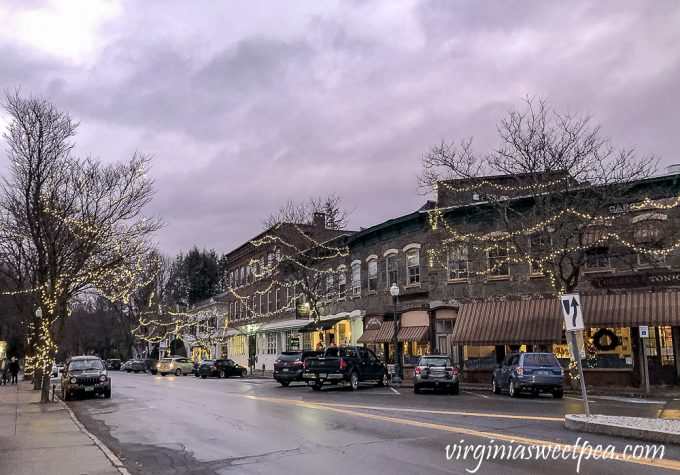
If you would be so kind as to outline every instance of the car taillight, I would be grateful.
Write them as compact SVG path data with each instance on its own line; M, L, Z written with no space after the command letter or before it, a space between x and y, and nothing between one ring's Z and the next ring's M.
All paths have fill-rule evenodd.
M214 366L210 366L210 370L211 369L213 370L217 368Z
M459 371L457 367L453 367L452 369L452 373L455 375L456 373L457 375Z
M524 374L524 368L520 366L519 365L516 369L516 373L522 375L520 374Z
M421 369L420 367L416 367L415 370L415 374L419 374L421 373Z
M346 367L346 362L344 360L340 360L339 366L341 370L344 370Z
M295 360L297 361L294 361L293 365L296 366L303 366L303 362L299 360Z
M303 365L304 369L307 369L309 365L308 364L308 360L305 360Z

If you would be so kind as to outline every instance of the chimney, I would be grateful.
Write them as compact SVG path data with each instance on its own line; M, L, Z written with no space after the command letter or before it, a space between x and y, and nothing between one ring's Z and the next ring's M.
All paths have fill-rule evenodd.
M326 224L326 217L325 213L321 212L314 212L313 214L313 218L312 223L315 227L324 228L325 228Z

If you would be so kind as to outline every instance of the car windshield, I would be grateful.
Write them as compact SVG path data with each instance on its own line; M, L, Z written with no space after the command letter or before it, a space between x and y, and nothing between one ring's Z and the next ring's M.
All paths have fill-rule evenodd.
M553 354L525 354L523 364L525 366L548 366L553 367L560 366L558 361Z
M174 360L165 358L160 361L163 363L170 363Z
M87 360L78 360L70 362L69 367L69 371L75 371L98 370L104 370L101 360L97 359L89 359Z
M428 358L421 358L419 365L422 366L443 366L441 367L451 366L450 360L445 357L430 357Z
M215 364L215 360L202 360L200 364L205 365L211 365Z
M284 352L280 354L278 359L281 361L294 361L302 358L302 352Z

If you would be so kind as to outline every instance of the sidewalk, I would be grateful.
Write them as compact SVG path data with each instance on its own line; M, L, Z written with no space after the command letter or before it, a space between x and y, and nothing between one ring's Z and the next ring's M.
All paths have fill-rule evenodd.
M650 394L646 394L644 389L629 387L599 387L587 386L587 394L594 396L612 396L632 398L660 398L665 399L680 398L680 387L650 387ZM491 384L465 383L464 381L460 386L462 390L473 391L482 391L491 392ZM573 390L569 388L564 388L564 394L581 396L580 390ZM410 385L412 388L412 381Z
M79 423L72 418L70 410L57 397L54 403L40 404L40 392L32 390L32 384L21 380L18 385L0 386L0 472L9 475L72 475L76 474L109 475L127 474L120 461Z

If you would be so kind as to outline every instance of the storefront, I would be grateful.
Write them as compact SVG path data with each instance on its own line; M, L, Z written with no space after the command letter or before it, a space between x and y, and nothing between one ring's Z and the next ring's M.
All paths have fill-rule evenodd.
M305 349L319 349L331 346L356 345L358 339L362 337L364 331L363 326L363 311L355 310L351 312L345 312L321 317L319 323L309 322L298 331L304 335L303 340Z

